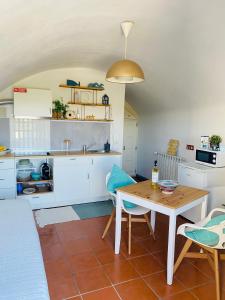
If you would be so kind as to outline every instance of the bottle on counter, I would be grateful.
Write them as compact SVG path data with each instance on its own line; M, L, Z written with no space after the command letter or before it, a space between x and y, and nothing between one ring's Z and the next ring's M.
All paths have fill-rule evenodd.
M110 152L110 145L108 141L108 139L105 145L104 143L104 151L106 152Z
M157 188L157 184L159 180L159 169L157 165L158 163L156 159L154 162L154 167L152 169L152 186L155 190Z

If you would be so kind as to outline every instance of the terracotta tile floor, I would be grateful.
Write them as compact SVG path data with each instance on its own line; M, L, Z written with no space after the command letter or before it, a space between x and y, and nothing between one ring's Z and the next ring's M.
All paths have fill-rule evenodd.
M38 229L43 253L51 300L147 300L158 299L189 300L194 299L215 300L215 287L213 274L207 262L193 259L185 260L177 272L172 286L166 285L166 257L168 218L158 213L156 225L156 242L150 236L146 224L137 223L133 224L132 241L132 256L127 255L127 231L126 224L123 224L122 231L121 255L114 255L114 224L110 229L106 238L102 241L101 236L108 217L103 217L51 225ZM222 299L225 299L225 262L221 266L221 282L223 286ZM176 244L176 255L178 254L185 240L181 237L177 237ZM184 219L178 218L178 225L182 223Z

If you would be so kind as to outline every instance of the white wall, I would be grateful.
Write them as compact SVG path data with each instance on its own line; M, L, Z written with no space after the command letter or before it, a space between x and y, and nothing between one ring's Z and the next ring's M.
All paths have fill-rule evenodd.
M15 83L0 93L0 98L12 98L12 87L17 86L21 87L38 88L42 88L51 89L53 94L53 99L62 96L65 102L70 101L70 89L59 88L58 85L61 84L65 84L67 79L72 79L76 81L81 81L81 85L86 85L91 82L100 82L104 83L105 87L105 91L99 93L99 100L104 93L108 94L110 101L112 105L112 118L114 121L111 125L111 144L112 150L122 151L123 141L123 130L124 108L125 87L123 84L121 85L109 83L105 81L105 73L101 71L93 69L83 68L65 68L61 69L56 69L45 71L23 79Z
M225 10L225 2L218 0L214 1L202 0L197 1L186 1L186 7L182 5L182 10L183 18L176 24L177 32L167 36L171 40L158 51L158 59L151 62L152 66L152 71L148 86L137 87L135 92L129 91L129 99L133 99L131 103L140 114L139 131L138 173L146 176L150 176L150 172L153 162L153 151L166 151L168 140L171 138L176 138L180 140L180 155L189 160L193 160L195 152L185 150L186 144L194 144L196 148L200 143L200 135L207 135L218 134L222 136L225 145L225 24L224 12ZM139 97L140 93L136 95L135 94L138 89L142 90L144 98L144 102L140 101ZM154 42L152 42L154 49Z

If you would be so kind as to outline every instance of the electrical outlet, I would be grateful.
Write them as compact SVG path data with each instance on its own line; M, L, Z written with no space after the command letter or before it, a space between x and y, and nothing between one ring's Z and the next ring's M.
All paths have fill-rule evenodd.
M194 145L187 144L186 147L187 150L192 150L193 152L194 148Z

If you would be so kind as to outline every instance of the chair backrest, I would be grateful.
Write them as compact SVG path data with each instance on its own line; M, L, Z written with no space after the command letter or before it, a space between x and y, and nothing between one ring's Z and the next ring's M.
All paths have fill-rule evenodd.
M191 240L196 241L200 244L207 246L211 248L220 249L225 249L225 221L223 216L225 216L225 209L219 208L214 208L209 214L206 218L195 224L192 224L186 223L179 226L177 233L186 236L186 232L190 231L190 233L194 231L198 233L198 231L203 232L201 231L217 234L218 238L218 242L216 245L212 246L207 245L189 237ZM213 224L212 222L213 218L212 217L214 213L217 213L220 212L220 214L223 220L222 220L217 224Z
M113 201L114 206L116 206L115 199L116 201L116 193L114 193L110 191L108 191L107 186L109 179L111 175L111 172L109 172L106 176L106 188L109 194L113 197L112 201ZM138 183L130 176L129 176L131 180L135 183ZM122 200L121 203L122 201L122 206L124 210L126 210L124 206L124 204Z

